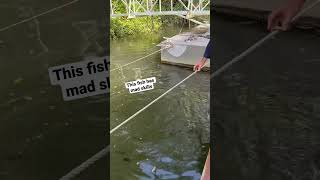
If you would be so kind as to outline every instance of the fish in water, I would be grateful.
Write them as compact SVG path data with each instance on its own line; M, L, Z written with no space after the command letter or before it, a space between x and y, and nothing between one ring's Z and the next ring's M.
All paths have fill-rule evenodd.
M152 170L152 174L153 172L155 175L157 168L155 165Z
M123 160L127 162L130 162L132 160L130 158L126 157L124 157Z

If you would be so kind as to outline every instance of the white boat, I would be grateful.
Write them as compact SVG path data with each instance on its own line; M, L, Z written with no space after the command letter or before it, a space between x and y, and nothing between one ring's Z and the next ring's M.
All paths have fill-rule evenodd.
M197 61L198 61L203 57L205 49L210 39L210 24L202 25L196 27L193 31L189 32L182 33L174 36L170 38L166 38L166 40L162 42L158 45L163 47L167 44L171 45L171 47L161 51L161 63L169 64L186 67L193 67ZM208 64L202 69L207 70L210 68L210 63L206 63Z

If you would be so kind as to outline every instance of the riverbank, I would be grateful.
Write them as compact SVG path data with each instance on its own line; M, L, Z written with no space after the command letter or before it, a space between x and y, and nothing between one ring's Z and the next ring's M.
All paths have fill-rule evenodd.
M136 38L140 36L151 36L160 32L169 27L175 27L180 26L181 28L189 25L189 21L180 17L176 16L151 16L149 17L142 17L132 18L128 19L127 17L112 18L110 22L111 22L110 29L110 35L111 39ZM203 21L210 18L206 17L196 17L195 19L199 21ZM190 22L192 23L191 25L195 23ZM209 19L208 22L210 21Z

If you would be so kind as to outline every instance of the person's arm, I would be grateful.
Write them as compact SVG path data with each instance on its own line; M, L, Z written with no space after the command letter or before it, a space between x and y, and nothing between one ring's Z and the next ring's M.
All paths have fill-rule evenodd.
M281 30L288 30L289 27L292 20L295 15L297 15L302 8L306 0L288 0L286 4L283 6L277 9L272 11L268 18L268 27L267 27L269 31L276 30L276 29Z
M201 69L204 65L208 59L210 59L211 54L212 50L212 46L211 39L206 47L203 57L196 63L194 67L194 71L200 71Z
M204 56L203 57L207 59L210 59L211 54L212 50L212 45L211 40L210 40L206 47L204 54Z
M198 61L194 66L194 71L200 71L201 69L204 65L208 59L205 57L204 57Z

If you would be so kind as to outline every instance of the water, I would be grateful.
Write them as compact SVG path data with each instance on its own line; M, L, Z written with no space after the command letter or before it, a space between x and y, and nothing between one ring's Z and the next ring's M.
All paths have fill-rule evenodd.
M146 110L116 132L111 137L111 179L123 180L140 179L138 180L155 179L200 179L200 177L208 149L206 142L202 142L201 135L206 121L208 124L208 96L210 84L209 77L209 73L200 73L190 79ZM118 70L111 72L111 79L112 88L111 92L111 129L117 125L190 74L192 70L170 65L165 65L160 63L160 52L144 60L126 67L122 71ZM125 64L133 60L146 55L158 49L155 45L159 43L162 37L169 37L178 33L180 29L179 27L171 27L163 33L155 34L149 38L143 38L119 40L115 40L111 42L111 64L114 69L118 65ZM129 93L124 84L126 82L150 77L156 77L157 81L155 85L155 89L141 93L133 94Z
M320 54L319 49L320 35L315 31L294 30L289 32L280 34L266 43L240 62L236 64L213 80L213 86L211 94L213 100L211 105L214 121L212 125L214 134L213 140L215 148L214 155L214 179L265 180L308 180L319 179L320 166L319 162L320 138L319 107L320 103L319 68L319 60ZM230 60L262 37L267 34L265 24L245 19L237 19L229 17L215 16L215 30L214 38L215 46L214 52L216 60L214 68L218 69L221 65Z
M51 86L48 74L48 67L80 61L89 54L98 54L106 49L105 22L103 18L105 14L105 5L83 1L4 31L0 32L0 155L0 180L20 180L24 179L41 180L56 180L103 148L107 143L107 138L105 134L109 128L107 122L109 100L104 96L98 96L67 102L63 101L60 86ZM0 1L0 28L4 27L23 19L61 5L63 1L50 1L50 3L36 0L28 1ZM106 165L109 158L104 158L94 166L83 173L78 179L107 179L108 168ZM97 11L88 11L88 9L97 9Z

